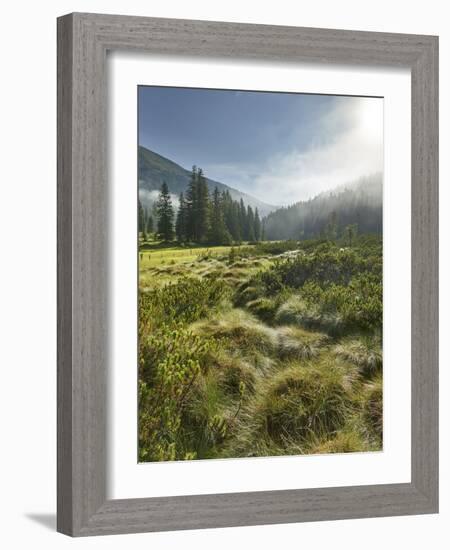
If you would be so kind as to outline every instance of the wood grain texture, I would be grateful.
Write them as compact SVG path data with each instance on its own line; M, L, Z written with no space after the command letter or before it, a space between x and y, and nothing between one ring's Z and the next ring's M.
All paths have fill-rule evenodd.
M438 78L438 37L364 32L87 14L71 14L58 19L58 531L74 536L295 522L438 512ZM108 185L106 171L106 51L124 49L179 56L226 57L234 60L249 59L279 62L316 62L410 67L412 78L412 482L404 484L120 500L106 500L106 455L108 343L108 241L105 229L108 221Z

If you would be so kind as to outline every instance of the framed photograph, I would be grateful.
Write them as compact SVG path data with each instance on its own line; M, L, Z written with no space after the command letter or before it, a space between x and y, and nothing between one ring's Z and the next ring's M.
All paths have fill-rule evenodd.
M58 531L75 536L436 513L438 505L438 38L425 36L72 13L58 19Z

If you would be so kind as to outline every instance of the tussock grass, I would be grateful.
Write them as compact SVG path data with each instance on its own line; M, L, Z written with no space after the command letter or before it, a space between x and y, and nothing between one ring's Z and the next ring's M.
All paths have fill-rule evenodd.
M309 304L298 295L293 295L286 300L278 309L275 316L275 322L279 324L291 324L308 329L317 329L326 331L329 334L334 336L340 334L344 329L342 317L338 314L328 313L325 314L321 312L318 305L313 305Z
M188 402L183 411L182 422L183 427L181 436L184 446L190 449L193 454L192 458L207 458L213 456L214 448L222 442L226 434L226 417L224 413L227 403L227 397L218 380L217 372L211 371L198 378L195 383L190 393Z
M266 430L273 441L281 441L285 438L297 438L304 439L311 431L315 434L323 434L332 433L344 425L350 403L340 370L311 365L303 366L295 365L283 371L273 381L263 399L258 412L264 416Z
M342 431L337 433L335 437L321 442L311 448L311 453L314 454L348 453L355 452L363 452L371 450L370 446L366 440L358 433L354 431Z
M352 399L351 392L347 386L345 369L321 360L316 362L304 363L293 362L266 381L259 394L250 403L240 421L240 425L226 452L230 456L257 456L285 454L287 449L294 454L303 454L310 449L314 438L330 436L342 428L352 410Z
M256 286L252 286L248 284L248 281L243 281L237 290L234 300L235 305L242 306L249 302L263 297L262 289Z
M216 373L218 382L227 394L234 398L240 396L241 389L243 384L247 395L254 394L256 382L258 375L258 371L263 371L265 367L255 362L250 362L237 355L220 350L212 354L208 361L209 369L214 370Z
M275 330L261 323L252 315L241 309L232 309L218 313L212 318L201 321L192 325L191 329L194 334L202 335L218 338L224 341L225 345L232 345L232 349L240 349L245 353L247 351L258 351L269 354L273 352L277 345L277 334Z
M382 369L383 360L380 339L376 337L365 337L361 336L358 340L354 339L348 339L340 343L334 347L333 352L339 357L356 365L363 376L371 377Z
M319 333L310 332L300 328L289 326L277 327L279 356L283 359L289 358L306 359L317 357L321 350L329 341L329 336Z
M375 437L377 441L381 444L383 437L383 390L382 377L379 373L372 381L366 384L363 400L363 416L368 428L369 434Z
M249 263L247 259L243 258L231 264L231 267L234 268L247 268Z
M277 305L276 301L270 298L261 297L250 301L246 303L246 307L254 314L260 319L266 322L271 322L273 319L277 309Z

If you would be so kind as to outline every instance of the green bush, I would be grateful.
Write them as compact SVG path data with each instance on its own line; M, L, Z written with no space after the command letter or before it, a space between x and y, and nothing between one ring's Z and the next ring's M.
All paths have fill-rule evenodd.
M346 285L331 283L323 286L314 281L309 281L303 285L298 294L292 296L278 308L275 317L277 323L295 324L302 327L323 330L331 335L335 336L351 331L380 331L382 324L382 284L373 276L366 273L356 276Z
M180 434L183 411L190 397L194 383L200 375L207 356L216 345L212 340L192 333L187 324L203 317L222 301L227 292L225 285L217 281L188 279L184 278L174 284L146 293L141 293L139 299L139 450L140 460L149 461L170 460L192 458L191 450L184 446Z
M147 292L141 292L139 296L139 309L140 335L154 327L169 323L190 323L205 316L229 294L228 288L221 280L207 279L196 279L184 277L173 284Z
M381 282L382 270L381 254L366 256L354 249L330 248L324 244L325 250L320 249L308 254L302 254L286 260L276 262L269 270L256 274L248 284L256 287L262 285L268 294L273 294L283 289L285 286L298 289L308 282L314 282L322 286L330 284L345 285L349 284L352 278L358 275L366 273Z
M139 385L139 424L140 460L166 460L185 459L189 452L180 442L179 437L183 410L189 400L194 383L199 377L207 356L214 347L214 342L194 335L186 327L170 328L166 324L142 339L140 344Z

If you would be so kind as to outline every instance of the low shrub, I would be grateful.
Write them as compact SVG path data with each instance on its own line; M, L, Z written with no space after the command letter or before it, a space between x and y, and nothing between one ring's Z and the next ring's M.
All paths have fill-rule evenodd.
M204 317L216 306L230 294L228 288L221 280L207 279L198 279L183 277L173 284L167 285L159 289L155 289L148 292L140 292L139 297L139 314L140 334L148 332L155 327L170 323L190 323Z
M275 315L275 321L279 323L292 324L307 328L323 330L329 334L335 336L351 331L380 331L382 323L382 285L374 280L371 276L365 274L354 277L348 285L329 284L323 287L312 281L305 283L299 293L292 296L280 306Z
M188 453L179 438L183 410L189 399L194 383L201 375L202 368L208 355L215 346L213 341L195 335L186 328L180 326L175 328L164 325L140 340L139 369L139 449L140 459L145 461L185 459Z

